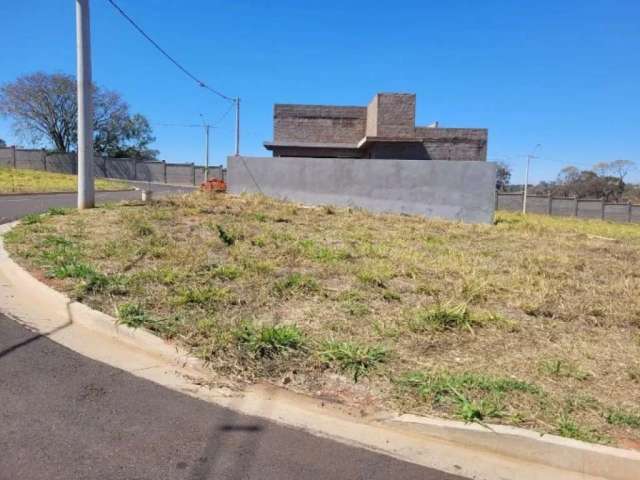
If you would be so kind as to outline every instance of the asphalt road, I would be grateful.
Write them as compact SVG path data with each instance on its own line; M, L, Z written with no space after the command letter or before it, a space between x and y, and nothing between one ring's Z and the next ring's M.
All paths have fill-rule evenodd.
M82 356L24 328L0 313L0 480L27 479L70 480L79 479L166 480L241 479L282 480L291 479L390 479L453 480L457 477L314 436L304 432L240 414L187 396Z
M74 207L77 203L77 193L66 193L64 194L39 194L17 195L0 195L0 224L18 219L27 214L43 212L52 207ZM141 199L141 193L138 191L126 191L122 192L96 192L96 204L114 202L125 200ZM155 184L150 187L156 196L184 191L192 191L194 187L179 187L168 185ZM130 182L138 186L144 186L147 184Z

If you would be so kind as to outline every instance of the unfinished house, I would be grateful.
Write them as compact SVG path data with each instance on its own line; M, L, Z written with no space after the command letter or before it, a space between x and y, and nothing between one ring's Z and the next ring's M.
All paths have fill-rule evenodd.
M334 106L283 104L274 104L274 140L265 142L264 146L273 153L273 157L352 158L486 161L488 131L482 128L440 128L437 123L429 126L415 126L416 94L388 93L378 93L367 106Z

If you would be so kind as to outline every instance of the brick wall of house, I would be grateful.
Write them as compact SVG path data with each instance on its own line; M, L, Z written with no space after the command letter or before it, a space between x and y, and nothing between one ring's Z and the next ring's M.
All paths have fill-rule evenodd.
M415 127L416 137L422 141L426 154L424 158L428 159L447 160L475 160L486 161L487 153L487 143L488 133L487 129L445 128L437 128Z
M290 141L308 143L348 143L355 144L365 136L367 107L318 106L308 105L295 105L275 104L274 109L274 138L275 142Z

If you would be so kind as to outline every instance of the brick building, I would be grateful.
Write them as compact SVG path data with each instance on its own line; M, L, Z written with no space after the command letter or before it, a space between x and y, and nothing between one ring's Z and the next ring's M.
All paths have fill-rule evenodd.
M381 93L376 95L367 107L349 106L332 106L281 104L274 104L274 140L263 144L275 157L331 157L354 158L405 159L486 161L488 129L450 128L441 128L436 124L429 126L415 126L415 94Z

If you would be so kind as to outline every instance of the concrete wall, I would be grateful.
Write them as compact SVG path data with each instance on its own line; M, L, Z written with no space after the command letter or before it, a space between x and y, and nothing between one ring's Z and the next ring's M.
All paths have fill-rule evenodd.
M527 195L527 211L531 213L550 214L556 216L568 216L589 219L601 219L619 222L640 222L640 205L631 205L627 203L604 203L600 200L559 197L550 197L546 195ZM496 199L497 209L513 211L522 211L523 194L499 192Z
M228 188L231 193L260 192L273 197L311 204L325 204L360 207L377 212L389 212L415 214L475 223L489 223L493 221L495 202L496 164L484 162L462 162L407 160L392 160L268 157L233 157L228 157Z
M274 142L286 141L308 143L348 143L357 144L365 135L366 115L367 107L298 105L276 104L274 108Z
M94 157L94 173L96 177L100 177L130 180L147 181L157 183L171 183L185 185L199 185L204 179L204 167L191 164L172 164L161 161L145 161L128 158L116 158ZM0 167L14 167L19 169L42 170L56 173L77 174L77 160L75 153L51 154L43 150L33 150L6 148L0 148ZM211 166L209 172L209 177L224 179L225 172L222 166Z

